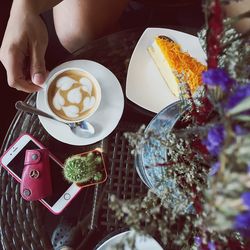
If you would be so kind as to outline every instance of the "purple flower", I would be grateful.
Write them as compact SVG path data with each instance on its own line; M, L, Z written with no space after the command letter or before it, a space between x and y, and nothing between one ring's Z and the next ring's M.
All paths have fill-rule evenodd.
M223 143L225 135L225 130L223 126L222 125L218 125L213 128L211 128L208 132L207 138L203 141L203 143L206 147L209 152L212 156L217 156L219 153Z
M210 176L212 176L216 174L220 168L220 162L217 162L212 165L210 170L208 174Z
M250 173L250 163L248 163L247 167L247 171L249 175Z
M195 236L194 239L195 245L199 247L200 246L202 242L201 237L197 236Z
M226 109L230 109L234 107L244 99L250 96L250 83L247 84L243 86L239 86L229 98L227 103L226 105Z
M228 74L222 69L218 68L214 69L210 69L204 72L203 71L202 78L203 82L208 86L219 86L224 91L230 88L234 82L234 80L230 78Z
M241 213L236 216L234 223L234 228L245 236L250 236L250 211L246 211L248 212Z
M216 250L216 247L214 243L213 242L209 242L208 245L208 249L211 250Z
M242 194L241 199L243 200L243 204L249 208L250 208L250 192L246 192Z
M194 237L195 245L199 247L200 245L201 247L202 241L201 237L196 236Z
M248 133L248 130L245 128L237 124L234 126L234 130L235 134L240 136L245 135Z

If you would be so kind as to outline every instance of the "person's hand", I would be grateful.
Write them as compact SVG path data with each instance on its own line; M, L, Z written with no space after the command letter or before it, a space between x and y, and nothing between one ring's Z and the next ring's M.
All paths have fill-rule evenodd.
M227 17L235 17L248 11L250 11L250 0L243 0L235 2L233 1L232 1L228 4L223 5L223 8ZM244 34L250 31L250 16L243 18L235 23L235 27L237 31Z
M24 10L16 10L12 8L11 14L7 26L0 51L0 59L4 66L7 72L7 78L9 86L25 92L34 92L40 90L46 78L46 70L44 57L48 42L48 35L46 27L40 16Z

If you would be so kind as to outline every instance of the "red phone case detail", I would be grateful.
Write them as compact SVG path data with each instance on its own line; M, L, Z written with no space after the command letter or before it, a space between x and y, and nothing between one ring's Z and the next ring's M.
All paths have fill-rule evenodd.
M25 166L22 173L22 177L20 190L22 197L26 200L30 201L39 200L48 196L53 193L52 192L51 175L50 170L48 150L46 149L35 149L31 150L26 150L24 164Z

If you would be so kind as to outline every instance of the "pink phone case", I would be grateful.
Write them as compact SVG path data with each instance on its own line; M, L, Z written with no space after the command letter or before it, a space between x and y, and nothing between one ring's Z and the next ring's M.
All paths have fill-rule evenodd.
M13 178L17 180L17 182L21 183L22 181L19 177L13 174L9 169L9 168L2 163L2 159L8 152L20 139L21 138L26 135L27 136L29 136L34 143L41 149L45 149L45 146L42 144L36 139L31 135L27 133L22 133L13 143L4 153L0 158L1 165L10 173ZM39 199L40 202L52 213L56 215L60 214L72 201L79 192L80 190L77 192L76 192L73 198L73 199L70 200L62 210L58 212L58 213L53 210L52 210L51 206L48 205L43 199ZM63 165L52 153L48 152L49 156L58 163L62 168L63 166Z
M51 177L49 160L48 149L33 149L31 150L26 150L24 163L24 167L21 180L20 192L23 198L28 201L33 201L42 199L52 194L52 190Z

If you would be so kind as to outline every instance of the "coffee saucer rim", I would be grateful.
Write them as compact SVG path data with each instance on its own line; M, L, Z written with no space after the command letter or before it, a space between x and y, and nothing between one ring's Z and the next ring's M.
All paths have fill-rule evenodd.
M101 64L97 62L90 60L71 60L63 63L54 68L49 74L53 74L62 69L68 67L75 67L73 66L83 67L92 73L99 83L101 88L102 94L101 102L96 112L90 117L85 120L88 121L96 128L96 132L93 137L87 138L79 137L73 134L68 125L60 123L47 118L39 116L39 120L46 131L53 137L57 140L70 145L83 146L92 144L97 142L103 139L109 135L115 128L119 122L123 113L124 107L124 95L119 81L115 75L107 68ZM37 93L36 103L36 107L50 114L52 114L50 110L46 107L44 97L45 92L42 90ZM113 118L111 119L107 119L108 116ZM105 126L102 124L105 119ZM114 98L109 98L111 94ZM96 118L99 114L99 120Z

